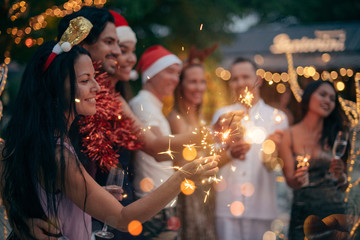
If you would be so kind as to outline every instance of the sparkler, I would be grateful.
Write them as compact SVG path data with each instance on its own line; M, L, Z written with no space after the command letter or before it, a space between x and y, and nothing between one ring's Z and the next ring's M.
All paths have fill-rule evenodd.
M309 164L310 156L309 154L305 154L304 156L297 156L296 159L297 163L298 161L297 168L307 167L311 164Z
M248 89L248 87L246 87L244 93L244 97L241 93L238 99L239 102L243 104L248 108L251 108L252 106L252 101L254 98L253 92L252 94Z

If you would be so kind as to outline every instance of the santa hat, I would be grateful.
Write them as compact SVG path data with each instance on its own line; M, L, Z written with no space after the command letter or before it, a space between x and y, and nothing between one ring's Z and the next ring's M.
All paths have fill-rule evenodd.
M137 42L137 39L135 34L133 30L130 28L128 23L125 18L115 11L109 10L109 12L113 15L115 22L116 31L120 42L131 41L135 43Z
M149 79L164 69L173 64L182 64L181 60L175 55L160 45L154 45L145 50L145 51L140 58L140 59L136 68L136 70L141 72L142 76L142 80L143 84Z

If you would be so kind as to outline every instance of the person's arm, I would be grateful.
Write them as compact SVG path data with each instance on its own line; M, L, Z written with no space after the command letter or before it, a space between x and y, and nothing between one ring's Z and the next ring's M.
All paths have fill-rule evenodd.
M150 130L136 117L124 99L120 98L125 115L134 121L133 128L134 132L140 130L138 136L141 142L143 142L143 151L148 154L154 157L158 161L168 161L172 159L166 154L159 154L160 152L164 152L168 150L170 140L170 146L176 158L181 158L181 153L184 147L183 144L190 144L195 143L200 144L201 138L201 134L195 134L191 132L183 134L178 134L173 137L165 136L161 134L159 127L155 126L151 126Z
M300 168L296 170L295 169L295 162L293 157L293 153L291 147L291 139L290 132L291 131L288 130L284 131L282 140L280 145L279 152L279 156L283 161L283 172L287 182L288 186L289 186L294 189L297 189L301 188L304 178L306 174L307 168Z
M125 207L124 207L109 193L96 183L92 177L85 170L81 164L78 168L74 155L67 150L64 150L65 159L67 159L65 177L65 195L72 200L79 208L84 209L84 201L87 196L85 210L89 215L118 229L123 231L127 231L128 225L132 220L137 220L141 222L145 222L162 209L173 199L179 194L181 182L187 177L195 181L199 179L215 175L218 170L217 165L217 161L209 158L198 159L185 165L182 170L174 173L168 180L155 190L144 197Z

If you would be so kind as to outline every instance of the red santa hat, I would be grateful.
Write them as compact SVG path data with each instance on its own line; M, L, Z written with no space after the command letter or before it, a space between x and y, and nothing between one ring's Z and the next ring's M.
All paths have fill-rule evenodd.
M154 45L145 50L145 51L140 58L140 59L136 68L136 70L141 72L143 85L148 79L149 79L164 69L173 64L178 64L182 65L182 61L174 54L160 45Z
M135 43L137 42L137 39L135 34L133 30L130 28L128 23L124 17L115 11L109 10L109 12L113 15L115 22L116 31L120 42L131 41Z

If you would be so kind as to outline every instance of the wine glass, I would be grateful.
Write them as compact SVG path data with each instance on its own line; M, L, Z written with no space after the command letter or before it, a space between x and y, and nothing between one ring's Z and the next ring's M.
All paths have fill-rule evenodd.
M346 149L348 138L348 133L343 131L339 131L334 142L333 148L332 149L333 157L336 159L340 159L344 154Z
M348 138L348 133L343 131L340 131L338 132L333 145L332 152L334 159L341 159L341 158L344 154L346 149ZM333 172L330 175L332 179L337 180L337 178Z
M106 184L105 189L110 193L118 200L121 194L124 177L124 170L118 167L112 167L110 170L107 180ZM95 232L95 235L101 238L110 239L114 237L113 233L107 231L108 226L105 222L102 230Z

